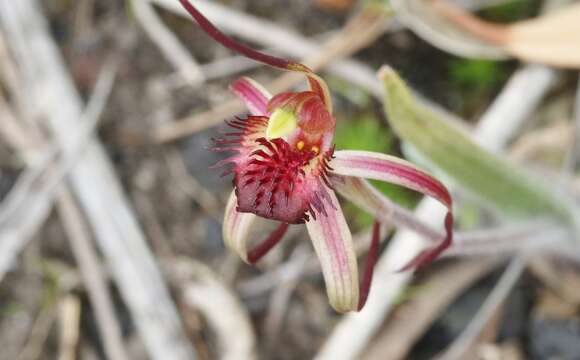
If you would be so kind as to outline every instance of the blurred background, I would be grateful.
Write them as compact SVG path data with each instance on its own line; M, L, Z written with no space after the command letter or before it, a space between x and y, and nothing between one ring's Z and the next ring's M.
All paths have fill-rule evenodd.
M292 227L283 242L255 267L246 265L224 248L221 229L224 207L232 187L230 178L208 168L225 156L208 150L212 139L226 129L223 121L245 112L228 91L228 84L240 76L249 76L275 91L305 87L304 80L244 59L211 40L182 11L177 0L0 0L0 359L407 359L580 359L580 268L576 260L540 250L527 258L510 256L529 246L528 237L542 231L529 222L517 228L477 196L453 187L458 231L483 231L481 243L458 250L411 276L377 269L368 308L359 314L339 315L329 306L320 269L304 227ZM418 155L392 129L383 110L382 86L374 74L384 63L393 67L431 110L464 129L497 156L536 175L573 202L580 187L577 175L578 67L522 57L508 45L472 36L436 14L429 1L281 0L191 1L219 27L236 39L273 54L303 61L324 77L331 88L338 123L335 140L338 149L370 150L401 156L427 167L449 187L456 183L433 164ZM541 0L465 0L452 2L493 24L512 24L539 16L574 2ZM343 205L362 260L368 245L372 217L351 204ZM412 211L422 200L419 194L394 186L377 183L378 188L398 204ZM389 245L392 229L382 237L381 251L397 257L397 248ZM564 33L580 47L580 34L562 24ZM251 237L262 238L273 225L264 221ZM547 234L541 240L550 248L555 235Z

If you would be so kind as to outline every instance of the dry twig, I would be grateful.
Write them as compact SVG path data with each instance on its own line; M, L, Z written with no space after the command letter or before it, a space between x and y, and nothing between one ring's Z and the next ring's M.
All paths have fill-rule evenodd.
M578 79L574 105L573 123L574 121L573 143L567 155L565 164L564 171L568 173L573 173L578 166L580 162L580 76Z
M294 251L291 257L292 261L299 265L295 269L294 273L286 274L290 281L281 282L275 287L271 296L264 326L266 334L267 347L271 349L275 346L279 339L280 330L283 324L284 318L288 311L291 295L299 284L300 276L304 274L305 265L311 254L307 249L306 244L302 244L302 246L297 247Z
M517 282L524 270L526 261L523 257L515 257L510 263L508 267L487 299L463 332L450 346L439 359L442 360L455 360L462 359L467 355L466 353L470 348L498 307L507 297Z
M496 152L501 150L501 145L509 143L514 135L520 131L522 126L531 116L548 93L556 84L559 78L559 72L544 66L538 65L527 65L516 72L507 83L500 94L480 119L476 140L488 149ZM509 122L505 119L514 119Z
M217 197L205 188L192 176L188 172L182 157L176 150L168 150L165 154L167 165L178 187L186 194L198 203L205 213L211 216L221 223L223 215L221 203Z
M41 310L34 323L28 339L22 351L18 356L17 360L32 360L41 359L42 349L47 339L56 318L55 309L52 307L46 306Z
M28 163L28 168L19 178L17 183L0 206L0 238L4 241L0 242L0 281L11 264L32 236L42 224L47 216L59 185L63 179L82 156L89 140L97 126L100 115L112 88L115 70L110 66L106 66L104 71L100 75L86 110L81 119L81 128L69 152L63 154L57 147L50 145L43 145L48 149L38 148L15 148L20 152L26 154L25 159ZM16 143L12 145L23 145L31 143L40 143L42 140L30 135L25 144ZM27 132L21 136L26 137ZM58 160L57 165L53 164Z
M489 260L469 260L450 265L429 276L423 284L418 285L420 290L417 294L393 313L391 320L381 332L365 354L364 359L387 359L391 360L404 359L416 341L448 305L467 288L495 268L496 262Z
M78 165L71 170L71 184L90 221L100 247L105 255L112 274L125 301L131 312L133 319L150 356L155 359L193 359L195 354L184 333L178 314L136 219L99 141L93 140L87 145L87 149ZM37 0L21 0L16 2L0 2L0 21L13 54L22 70L24 79L29 90L27 97L31 106L43 111L55 139L65 151L73 149L79 130L78 120L81 116L81 101L61 58L56 44L50 35L45 19L39 10Z
M9 266L32 236L43 223L49 212L58 185L83 154L87 141L96 127L98 116L90 116L95 111L88 111L83 129L70 153L62 155L57 166L52 165L60 151L51 146L45 151L27 148L17 150L29 155L25 157L29 162L29 167L20 178L0 207L0 236L3 240L0 244L0 279L2 279ZM106 98L111 86L109 85L96 92L94 98ZM110 73L110 82L112 82L112 73Z
M152 40L157 46L168 60L192 86L199 86L205 81L205 77L196 61L179 41L175 35L168 29L157 15L150 1L151 0L132 0L131 2L136 18Z
M79 332L81 312L81 308L80 299L74 295L68 294L61 299L59 306L60 339L58 360L75 360L79 339Z
M74 255L88 292L91 303L95 311L98 328L108 358L112 360L124 360L129 359L123 343L121 331L116 316L110 293L97 255L91 244L89 231L70 192L63 188L60 192L58 198L58 209Z
M557 259L544 256L538 256L530 259L528 263L528 269L544 283L544 285L566 302L575 306L580 305L580 293L576 290L580 288L580 274L573 267L559 266Z
M218 339L220 354L220 359L233 360L242 359L255 360L256 340L249 316L243 306L227 286L206 266L198 262L182 259L171 259L171 262L167 264L167 268L180 288L185 304L201 312L205 317Z

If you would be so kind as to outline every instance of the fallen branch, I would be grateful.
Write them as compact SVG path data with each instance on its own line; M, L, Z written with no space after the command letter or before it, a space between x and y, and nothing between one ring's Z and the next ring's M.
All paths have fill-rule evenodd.
M245 308L231 291L228 286L223 283L211 269L201 263L184 259L172 259L168 262L166 267L176 285L181 289L181 295L185 305L201 312L218 339L220 359L229 360L246 359L250 360L256 358L256 339L249 316Z
M66 294L59 302L59 321L60 335L58 360L75 360L78 347L80 330L81 306L80 300L77 296L70 294Z
M205 81L205 77L196 61L179 41L175 35L169 30L155 12L150 0L132 0L131 3L136 18L154 43L155 43L165 57L192 86L196 87L200 85Z
M567 153L564 169L565 173L572 174L580 164L580 76L578 80L574 105L574 111L573 118L574 126L573 139L573 143L568 154Z
M89 143L78 165L71 170L71 185L91 224L98 243L106 258L112 275L131 313L134 323L152 359L195 359L195 353L185 335L177 312L151 252L110 163L100 143L95 139ZM72 149L79 131L78 120L81 116L81 101L61 58L56 44L52 38L45 20L38 8L38 1L21 0L16 2L0 2L0 22L5 32L9 47L23 72L23 78L30 91L27 95L28 103L44 114L55 139L65 151Z
M438 360L457 360L465 358L467 352L483 329L498 307L507 297L524 271L526 262L523 257L515 257L510 264L492 291L474 317L462 333L449 347Z
M449 304L453 301L467 288L494 269L497 262L490 259L475 259L452 264L428 276L424 283L418 285L419 292L394 312L393 317L373 342L365 353L363 358L370 359L387 359L392 360L405 359L412 346Z
M70 192L63 188L60 192L58 198L58 208L63 224L66 233L89 296L93 308L100 336L103 342L107 358L113 360L125 360L129 359L123 343L120 327L115 314L114 307L108 287L96 253L92 246L90 233Z
M21 137L27 139L25 143L13 142L12 146L25 146L14 148L22 154L29 165L0 206L0 272L0 282L14 260L43 223L49 213L58 188L65 177L81 158L98 124L99 117L111 91L115 72L111 66L106 66L100 75L86 110L80 120L81 125L78 136L74 141L69 152L63 153L59 148L48 144L38 147L43 141L27 132L22 132ZM31 147L26 146L32 143Z

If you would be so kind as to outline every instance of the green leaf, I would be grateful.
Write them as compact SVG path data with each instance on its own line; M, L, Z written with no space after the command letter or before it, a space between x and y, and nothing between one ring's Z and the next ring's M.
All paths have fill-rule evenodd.
M537 15L541 2L536 0L513 0L508 2L498 4L482 9L481 14L484 18L495 22L508 23L528 18Z
M491 89L506 78L506 73L499 63L494 61L479 59L465 59L461 58L453 61L450 63L449 70L450 79L458 86L466 90L469 90L476 94L480 94L485 91Z
M371 114L363 114L348 121L338 121L335 136L335 143L338 149L361 150L371 151L385 153L390 153L393 143L393 135L389 132L388 127L381 123L378 118Z
M379 77L384 83L386 93L385 98L385 111L394 130L402 139L412 145L428 160L442 171L459 185L473 194L485 203L509 215L516 217L524 217L556 214L560 217L570 219L568 202L559 195L525 172L477 145L459 129L436 114L416 103L409 89L392 68L385 66L379 71Z

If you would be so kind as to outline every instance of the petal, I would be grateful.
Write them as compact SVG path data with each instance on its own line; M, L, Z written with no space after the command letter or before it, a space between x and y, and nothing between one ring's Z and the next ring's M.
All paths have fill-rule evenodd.
M427 173L419 169L412 164L402 159L384 154L364 151L347 151L335 151L334 158L329 165L333 168L332 173L347 176L359 177L383 181L403 186L430 196L436 199L451 210L452 203L450 194L443 184Z
M304 73L307 77L311 90L318 95L325 105L329 113L332 114L333 107L329 89L325 81L308 67L302 64L298 63L290 63L287 67L288 70L300 72Z
M225 244L227 247L239 255L244 262L249 263L248 257L247 242L251 227L257 217L253 214L249 213L242 213L237 211L237 198L234 191L232 192L228 201L225 212L223 226L223 236Z
M380 192L367 181L361 178L336 175L332 175L330 179L334 189L341 195L365 211L373 215L377 220L387 223L391 223L408 228L426 236L432 242L438 243L444 240L445 235L428 225L415 218L411 211L396 204Z
M316 147L324 152L330 149L331 145L331 141L326 141L326 137L330 136L330 140L333 136L336 123L335 119L328 110L325 104L318 94L311 91L303 91L305 92L285 93L278 94L271 99L268 105L268 108L271 114L268 125L267 138L270 139L278 137L282 137L286 139L293 145L300 141L304 142L307 150Z
M428 264L440 255L452 242L452 230L453 226L452 203L450 195L446 188L437 180L404 160L383 154L360 151L338 151L331 163L333 173L345 176L367 178L384 181L404 186L435 198L448 208L444 224L446 232L445 237L433 246L425 249L403 267L401 271L412 269ZM394 215L395 205L369 185L355 179L345 178L336 182L337 189L364 209L371 212L378 218L382 218ZM419 223L415 223L415 229L423 234L430 234L429 238L441 238L428 227L424 227ZM400 220L404 220L405 213L399 212Z
M361 287L358 306L357 310L359 311L363 308L366 303L371 286L372 279L378 255L379 242L380 238L380 222L375 219L373 226L370 245L366 262L365 268L361 282Z
M332 114L333 108L332 101L329 89L325 81L319 76L312 72L307 73L309 83L312 91L318 94L322 100L326 107L329 113Z
M365 180L357 177L344 176L333 174L330 178L333 187L339 194L365 211L371 214L382 222L391 222L394 211L394 204Z
M259 116L267 116L268 114L267 106L269 101L272 96L265 88L255 81L247 77L243 77L233 82L230 86L230 90L242 100L252 115Z
M352 237L337 199L334 192L325 187L321 187L321 191L327 192L323 196L327 198L331 206L325 206L324 213L314 209L317 218L309 220L306 225L314 247L320 261L330 304L337 312L344 312L357 310L359 301L359 291L357 261L352 242Z

